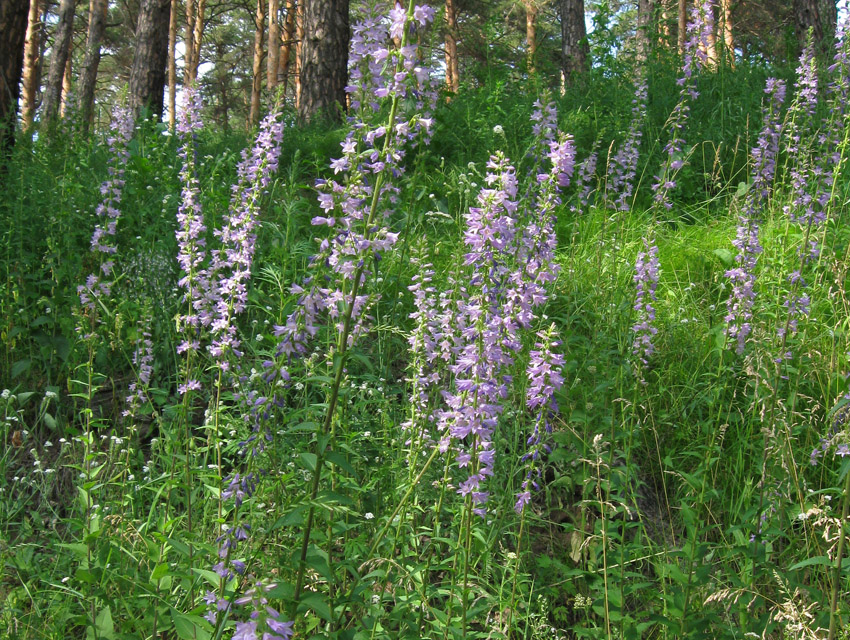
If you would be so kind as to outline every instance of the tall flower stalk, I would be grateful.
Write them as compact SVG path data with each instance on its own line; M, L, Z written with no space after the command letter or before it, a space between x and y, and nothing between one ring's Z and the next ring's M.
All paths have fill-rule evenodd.
M86 278L85 284L79 286L77 290L82 306L94 312L97 299L110 296L115 263L113 258L117 252L115 241L118 222L121 216L121 202L125 183L124 174L130 155L128 146L133 136L134 124L132 113L127 107L117 106L113 109L111 123L107 139L110 155L107 169L108 179L101 184L100 192L103 198L96 210L98 221L92 236L90 245L92 253L97 257L98 269Z
M314 274L292 288L298 297L295 309L289 316L285 325L275 328L280 340L277 354L289 363L307 353L325 317L333 332L333 352L328 355L333 370L315 453L316 461L308 490L310 503L305 521L294 586L293 612L303 592L307 553L314 525L315 501L321 482L325 456L333 445L333 424L347 357L356 339L367 331L370 309L379 296L365 288L369 272L395 244L399 236L386 227L397 188L390 179L402 173L406 143L423 134L427 140L432 122L429 118L404 112L409 107L424 106L432 101L428 79L431 73L420 64L416 46L408 44L412 30L426 26L434 17L433 9L416 5L411 1L405 11L397 5L391 14L387 32L381 38L377 23L355 28L357 50L352 63L357 69L355 76L363 90L352 87L348 91L356 96L359 107L349 133L342 144L342 156L331 161L331 169L343 179L320 180L316 185L323 214L312 219L315 226L330 228L332 237L321 241L319 252L312 261ZM380 101L390 100L388 119L380 125L372 124L372 100ZM399 48L391 50L386 47L386 35L398 35ZM280 375L289 375L283 365Z
M768 78L765 89L767 100L763 110L764 124L756 144L751 151L752 169L752 181L740 214L734 245L738 251L735 258L736 267L727 271L725 275L732 282L732 291L727 303L728 312L725 318L727 324L726 333L727 337L736 341L736 350L739 355L744 352L747 339L752 331L753 306L756 298L756 268L759 257L763 250L759 238L760 222L770 196L776 171L780 140L782 135L782 106L785 96L785 86L784 81Z
M676 82L680 88L678 102L665 124L670 137L664 148L665 158L652 186L654 194L652 207L653 227L662 213L672 209L671 191L676 187L676 176L686 162L684 132L690 112L690 103L698 97L694 71L707 65L709 61L705 52L713 32L714 0L706 0L700 5L694 5L687 28L683 60L682 73ZM654 327L656 291L660 272L654 227L644 239L644 250L637 254L634 279L637 289L634 307L636 319L632 327L633 339L632 352L637 358L635 368L639 381L644 382L643 373L654 350L653 338L658 330Z

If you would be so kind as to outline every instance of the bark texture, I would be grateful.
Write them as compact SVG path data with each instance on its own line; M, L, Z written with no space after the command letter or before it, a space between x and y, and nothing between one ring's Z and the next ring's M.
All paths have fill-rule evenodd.
M731 0L720 0L720 7L721 25L723 36L724 50L726 58L729 62L730 66L734 67L735 55L734 50L733 22L731 4Z
M295 30L295 19L296 13L295 0L287 0L286 9L286 16L283 31L283 42L281 46L280 63L280 69L279 76L283 85L282 91L285 95L288 83L293 46L296 37Z
M576 77L585 73L588 67L589 47L586 33L584 0L560 0L560 10L562 41L562 71L567 85Z
M269 0L269 22L267 80L267 86L270 91L274 91L278 84L278 78L280 62L280 36L279 13L279 0Z
M653 14L654 8L652 0L638 0L637 24L636 37L636 54L638 62L642 64L646 62L649 55L652 39Z
M36 97L38 86L38 60L39 56L41 23L40 18L40 0L31 0L28 16L24 53L24 62L22 78L22 129L26 131L30 130L33 123L36 106Z
M192 68L192 62L194 58L194 35L195 13L195 0L186 0L186 11L185 9L186 22L184 32L184 84L189 85L193 83L195 79Z
M170 10L168 40L168 108L169 130L175 131L176 115L176 83L177 79L176 66L176 46L177 24L178 17L177 8L178 4L176 0L172 0Z
M821 16L822 0L793 0L794 22L796 35L801 48L805 45L808 35L809 30L811 29L816 50L821 52L825 50L824 29L823 30L824 22Z
M197 80L198 69L200 64L203 33L205 26L205 18L206 0L198 0L193 29L193 56L191 62L193 82Z
M30 0L0 0L0 155L8 152L14 144L14 133L18 104L23 63L23 56Z
M446 0L445 10L446 28L445 42L446 60L446 87L449 92L456 93L459 91L459 73L458 40L457 7L456 9L455 0Z
M94 108L94 101L97 75L101 54L101 43L104 37L108 4L107 0L91 0L90 5L85 57L79 80L79 108L83 126L86 129L93 120Z
M56 28L47 82L44 93L42 117L46 123L56 118L62 97L63 85L66 73L69 69L70 54L73 32L73 26L76 0L62 0L59 9L59 21Z
M155 117L162 118L168 51L168 31L171 0L142 0L135 36L135 48L129 83L130 106L137 118L142 108L147 107Z
M299 117L306 122L318 117L340 121L346 100L347 69L349 38L349 0L304 0L304 35L301 74L301 98L299 106Z
M687 4L686 0L678 0L677 13L677 21L678 25L677 36L677 45L679 54L683 56L687 27Z
M295 19L296 27L295 63L295 103L296 109L300 109L302 89L302 75L303 53L304 31L304 4L305 0L296 0L296 10Z

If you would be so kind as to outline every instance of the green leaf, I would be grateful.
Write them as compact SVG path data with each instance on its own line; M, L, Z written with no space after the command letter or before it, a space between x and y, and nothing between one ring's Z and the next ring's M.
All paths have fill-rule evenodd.
M712 251L713 254L718 257L725 266L729 267L733 266L734 262L734 257L732 253L729 249L723 248L719 248Z
M192 571L202 577L214 588L218 588L220 580L219 575L213 571L197 568L193 568Z
M95 621L95 626L97 630L97 636L106 640L114 640L115 637L114 624L111 613L111 607L107 606L97 614Z
M355 477L357 476L356 470L354 468L343 454L337 451L330 451L326 453L325 458L331 463Z
M171 615L178 636L186 640L208 640L211 636L210 632L211 628L205 619L199 616L189 615L183 614L172 608Z
M310 471L315 471L317 462L317 458L316 454L308 452L303 452L299 454L301 459Z
M57 545L58 547L66 549L73 552L77 557L78 559L83 560L87 559L88 555L88 546L84 544L80 543L62 543Z
M31 361L28 359L24 359L14 363L11 368L11 376L13 379L18 377L29 369L31 365Z
M301 597L299 607L299 611L303 608L314 611L321 618L328 622L332 622L333 618L331 610L323 595L318 593L312 593Z
M167 575L169 567L167 563L161 563L156 566L150 576L150 581L155 583L156 582L166 575Z

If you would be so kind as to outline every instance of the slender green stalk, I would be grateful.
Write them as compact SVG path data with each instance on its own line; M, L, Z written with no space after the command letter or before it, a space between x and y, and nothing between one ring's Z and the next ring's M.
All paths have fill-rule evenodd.
M835 640L837 631L838 619L837 611L838 607L838 597L842 575L842 565L843 561L846 536L846 525L850 511L850 469L845 476L845 482L843 490L842 511L840 523L838 547L837 549L830 605L830 620L828 640Z

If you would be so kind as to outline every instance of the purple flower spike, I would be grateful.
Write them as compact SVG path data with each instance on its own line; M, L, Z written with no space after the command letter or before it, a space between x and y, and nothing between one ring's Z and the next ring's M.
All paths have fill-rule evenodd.
M635 333L632 352L639 359L636 368L643 383L643 370L648 364L649 358L654 352L653 338L657 333L657 329L653 324L655 320L655 312L656 290L659 278L659 271L658 250L652 235L649 239L643 239L644 251L638 253L635 268L634 280L637 292L634 307L637 319L631 330Z
M130 154L128 147L133 135L134 123L132 112L128 108L117 106L112 111L112 121L107 139L109 146L110 157L107 170L109 177L99 188L103 199L96 209L98 221L91 239L91 250L100 260L100 266L96 273L89 274L84 285L80 285L77 290L82 306L94 311L96 298L109 296L112 286L111 278L115 260L111 259L118 251L114 243L117 230L117 224L121 215L120 206L125 182L123 176Z
M740 215L736 236L733 245L739 250L735 258L737 266L724 274L732 281L732 292L727 302L728 310L725 320L727 324L726 336L735 340L737 353L743 353L747 339L752 330L752 310L755 299L756 265L762 249L759 239L759 228L762 210L767 204L776 171L776 163L783 126L781 109L785 96L785 84L780 80L768 78L765 89L768 99L764 109L764 124L756 145L751 152L753 180Z

